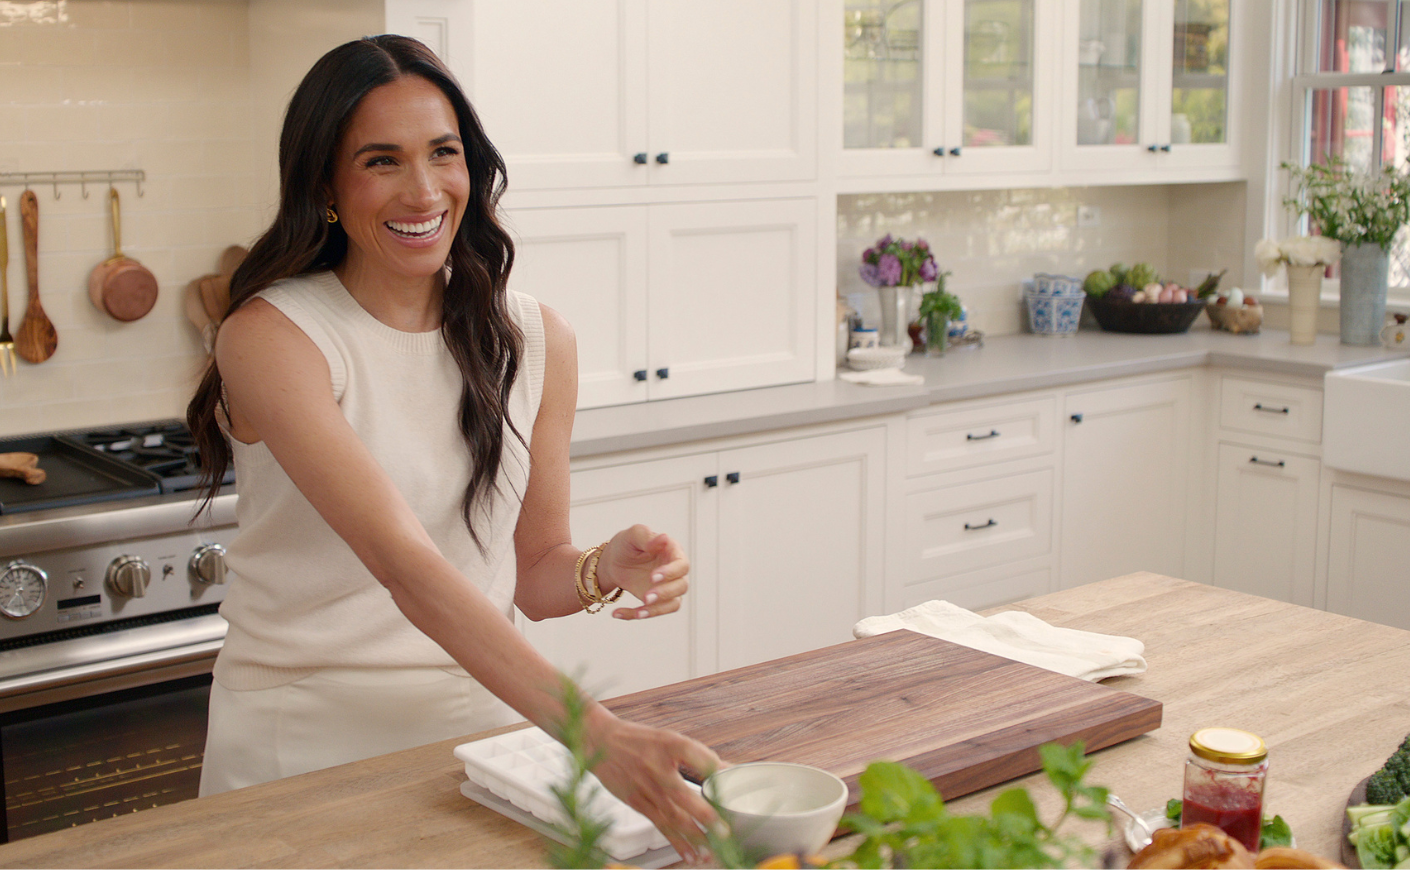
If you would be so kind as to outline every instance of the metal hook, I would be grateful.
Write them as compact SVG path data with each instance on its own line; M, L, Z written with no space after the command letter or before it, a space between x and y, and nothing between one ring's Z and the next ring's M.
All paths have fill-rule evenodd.
M61 194L58 185L57 179L53 179L51 183L52 183L54 198L56 201L61 199Z
M136 191L138 196L140 197L144 196L142 185L143 181L142 177L138 177L135 181L136 181Z
M81 195L83 199L89 199L89 192L86 186L86 178L80 177Z

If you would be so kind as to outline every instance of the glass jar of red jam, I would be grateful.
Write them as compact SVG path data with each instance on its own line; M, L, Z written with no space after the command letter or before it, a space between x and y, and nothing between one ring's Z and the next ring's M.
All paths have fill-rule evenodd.
M1253 853L1258 853L1261 836L1263 794L1268 766L1266 746L1261 738L1249 732L1230 728L1206 728L1195 732L1189 739L1190 752L1185 767L1181 827L1187 827L1202 822L1217 826Z

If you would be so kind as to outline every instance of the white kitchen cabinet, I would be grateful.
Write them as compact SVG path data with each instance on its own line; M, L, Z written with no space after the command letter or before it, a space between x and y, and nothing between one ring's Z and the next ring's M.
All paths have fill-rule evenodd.
M1263 444L1227 443L1219 444L1217 478L1214 585L1307 606L1314 606L1314 593L1320 460Z
M1407 544L1410 540L1410 489L1386 480L1387 488L1380 491L1369 486L1338 482L1331 487L1329 549L1326 608L1333 612L1410 630L1410 600L1405 591L1410 576L1406 558Z
M885 434L879 427L736 449L719 453L720 481L717 594L719 669L724 670L848 641L854 624L863 617L880 613L884 566L883 523L885 508Z
M938 597L975 610L1049 591L1055 498L1056 394L1052 393L951 403L911 413L904 422L904 479L893 481L893 509L900 518L888 530L888 553L895 553L888 582L887 610L897 610Z
M1060 509L1060 586L1066 588L1137 571L1147 571L1183 577L1190 459L1191 378L1187 375L1169 379L1123 382L1070 392L1065 396Z
M816 11L811 0L715 0L709 3L669 0L457 0L458 17L448 36L450 64L468 93L488 133L505 158L513 187L520 190L802 180L816 177ZM435 6L437 0L420 0L418 5Z
M845 189L862 189L879 178L900 176L921 187L941 185L940 178L1040 172L1051 167L1058 23L1057 4L1032 0L926 0L900 4L883 0L844 0L840 39L827 43L842 54L842 129L839 171ZM836 34L839 22L833 21L828 32Z
M714 472L715 458L711 453L572 472L571 521L575 545L584 548L610 539L617 532L639 522L674 536L692 559L692 587L678 612L646 620L618 620L609 615L614 608L637 603L630 594L595 614L580 612L571 616L535 622L519 617L521 629L536 648L565 673L577 676L595 697L609 697L676 682L713 670L716 638L703 627L712 622L709 609L712 598L701 595L700 578L714 575L715 524L700 518L714 515L715 491L702 485L705 477Z
M1244 5L1227 0L1175 3L1164 0L1067 0L1063 36L1063 87L1060 101L1058 136L1061 169L1122 175L1132 181L1234 177L1239 170L1238 133L1239 39L1246 39Z
M575 329L579 353L579 407L592 407L808 381L815 377L815 313L817 301L816 200L809 198L717 202L511 210L508 223L516 239L516 262L511 284L563 313Z
M575 544L584 547L606 540L618 530L639 522L678 538L691 560L691 587L681 612L645 621L618 621L601 612L533 623L520 619L525 634L554 664L569 672L584 667L587 685L615 695L847 641L857 620L881 612L885 499L885 429L875 426L768 440L678 456L574 469L572 519Z

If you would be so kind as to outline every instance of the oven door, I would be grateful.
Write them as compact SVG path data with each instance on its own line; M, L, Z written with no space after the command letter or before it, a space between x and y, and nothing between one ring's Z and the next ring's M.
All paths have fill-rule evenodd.
M210 676L206 674L0 714L0 763L4 784L4 842L197 797L205 739Z
M203 612L187 618L0 651L0 771L3 775L3 832L5 842L197 797L205 740L211 669L227 628L219 615Z

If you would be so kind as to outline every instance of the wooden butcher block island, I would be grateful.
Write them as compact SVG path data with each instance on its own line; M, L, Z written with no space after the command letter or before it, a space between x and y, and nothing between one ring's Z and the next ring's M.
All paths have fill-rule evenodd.
M634 718L673 725L713 745L729 760L778 756L827 766L851 776L868 760L888 752L935 777L947 795L980 790L949 802L956 813L985 812L1001 778L1034 768L1031 746L1052 736L1080 737L1099 746L1088 782L1109 787L1138 811L1158 807L1179 794L1188 735L1200 726L1223 725L1255 731L1269 743L1270 768L1265 807L1288 820L1301 847L1331 858L1339 854L1341 816L1348 794L1410 733L1410 632L1153 574L1134 574L1024 601L1003 609L1025 610L1054 625L1135 637L1147 644L1148 673L1089 684L906 633L887 635L617 699L608 705ZM0 846L0 867L534 867L545 863L538 834L460 795L463 767L451 754L460 738L207 798L177 804ZM1060 799L1040 773L1013 781L1028 788L1045 819L1055 817ZM1100 824L1072 830L1099 847L1109 842ZM969 687L961 693L944 689L946 674Z

